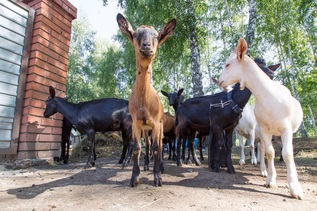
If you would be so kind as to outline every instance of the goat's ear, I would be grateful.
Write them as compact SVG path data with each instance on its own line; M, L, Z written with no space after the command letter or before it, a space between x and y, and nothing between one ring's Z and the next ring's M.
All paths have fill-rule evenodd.
M159 39L158 37L159 42L158 45L160 45L172 35L176 27L176 19L173 19L171 20L166 24L165 25L161 30L159 34Z
M184 89L182 87L180 90L179 88L177 95L179 96L183 93Z
M235 50L236 52L238 61L241 61L244 57L245 53L246 55L247 49L247 42L244 40L246 39L240 38L238 42L238 45Z
M282 64L279 63L277 64L268 66L269 69L273 71L277 70L280 66Z
M161 93L165 96L168 97L168 93L162 90L161 89Z
M55 97L55 89L51 86L49 86L49 89L50 97L53 98Z
M131 43L133 43L133 37L134 31L132 26L125 18L122 14L118 13L117 16L117 22L119 27L123 34L127 36Z

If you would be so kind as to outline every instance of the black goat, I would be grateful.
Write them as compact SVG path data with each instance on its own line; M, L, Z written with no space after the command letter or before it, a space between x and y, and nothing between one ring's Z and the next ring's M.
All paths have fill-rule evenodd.
M44 117L49 117L58 112L60 113L71 122L81 134L86 134L88 138L88 160L85 167L90 167L95 165L95 159L96 159L94 151L95 139L95 132L122 131L123 145L123 149L119 163L123 162L128 148L130 147L132 134L132 120L128 110L128 101L122 99L110 98L94 100L80 103L77 104L71 103L64 99L59 97L56 97L54 88L50 86L49 91L50 94L46 102L46 108L44 112ZM128 161L126 158L125 165Z
M177 91L178 92L168 93L162 90L162 94L168 98L169 104L171 106L173 106L175 112L176 114L176 112L183 102L184 101L184 97L182 94L184 89L182 88ZM196 136L198 138L199 142L198 141L200 153L200 159L203 160L204 160L203 151L202 146L206 138L206 136L204 136L199 133L197 133ZM186 143L184 141L182 144L182 157L183 161L185 157L185 147ZM187 161L191 160L190 159L190 149L188 152L188 157ZM174 142L174 149L175 147L176 139Z
M169 144L170 152L169 150L169 155L168 159L170 160L172 157L172 152L173 154L173 159L177 157L173 148L175 149L175 146L172 146L175 139L175 117L168 112L165 112L163 118L163 132L164 136L162 140L163 144ZM148 171L149 170L149 166L150 158L152 155L150 148L151 145L152 147L152 139L148 136L151 135L151 131L143 130L142 132L142 136L144 139L145 145L144 166L144 171ZM162 159L160 167L162 172L164 171L163 161ZM162 158L163 160L164 154L163 149L162 151Z
M195 136L197 131L203 136L209 135L210 131L215 131L210 128L210 122L213 116L220 116L228 113L218 114L221 110L217 110L217 112L209 114L210 104L220 103L220 100L227 99L227 93L223 91L223 92L212 95L197 97L186 100L178 110L176 113L176 129L177 139L179 143L186 141L187 138L188 144L192 154L192 156L197 166L201 164L197 157L195 152L193 149L193 144ZM227 139L232 138L232 131L236 124L238 119L234 119L226 122L225 127L221 126L222 130L217 130L217 136L211 134L211 137L223 138ZM231 152L229 152L226 157L227 157L226 161L228 166L228 171L231 173L235 173L231 162ZM272 71L262 65L261 61L255 60L259 66L264 68L268 75L272 74ZM209 152L209 166L211 167L214 163L211 155ZM220 118L215 118L216 121L212 121L212 125L216 127L217 121L221 124ZM220 155L223 151L218 147L217 155L219 155L214 159L219 159ZM244 98L246 104L252 94L251 93ZM181 159L178 155L177 165L181 165L182 163ZM177 153L179 156L180 150L180 143L177 146ZM217 165L220 165L219 160L216 160ZM244 107L241 102L240 108ZM209 149L212 148L209 142ZM230 144L230 141L226 141L226 143ZM230 155L230 161L228 158ZM236 91L243 92L238 90ZM217 167L215 170L217 171ZM231 144L232 147L232 141Z

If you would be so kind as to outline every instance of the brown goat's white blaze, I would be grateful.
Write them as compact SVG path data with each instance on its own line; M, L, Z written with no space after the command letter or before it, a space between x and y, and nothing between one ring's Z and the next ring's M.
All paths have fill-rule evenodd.
M131 24L120 14L117 15L117 20L119 27L122 32L130 41L134 46L136 58L136 79L130 96L129 105L129 111L133 121L132 126L134 165L130 185L133 187L137 186L139 182L138 178L140 173L139 160L141 149L140 139L142 130L151 130L153 142L152 148L154 156L154 165L153 169L154 177L154 186L162 186L162 181L160 172L163 170L162 155L163 122L164 108L157 93L151 84L152 64L158 47L168 38L173 34L176 26L176 21L174 18L166 24L159 33L151 26L142 25L134 31Z
M293 139L293 133L297 131L303 119L303 112L300 103L294 98L286 87L269 79L260 69L251 58L246 55L247 47L246 41L242 38L240 38L236 49L227 60L224 66L224 68L219 79L219 85L224 87L233 83L240 82L241 86L246 87L253 93L256 98L255 111L255 115L260 128L261 144L261 149L264 145L268 161L268 176L266 182L266 187L272 187L276 186L276 172L274 162L275 151L272 145L272 135L281 136L283 144L282 155L287 167L287 178L291 196L295 198L302 199L303 197L303 192L299 183L293 155L293 147L292 143ZM260 163L261 172L265 171L265 163L261 160L261 165Z

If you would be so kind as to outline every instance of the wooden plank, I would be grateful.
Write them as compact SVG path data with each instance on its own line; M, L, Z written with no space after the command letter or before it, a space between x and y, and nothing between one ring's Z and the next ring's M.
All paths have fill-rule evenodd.
M5 149L10 148L11 143L7 141L6 142L2 142L2 140L0 140L0 149Z
M0 130L12 130L13 124L11 123L4 122L0 122Z
M16 75L8 73L7 72L1 71L0 74L0 81L13 84L18 84L19 77Z
M16 54L21 56L23 52L23 46L11 41L4 38L0 36L0 49L3 49L3 51L7 51L5 52L0 52L0 58L5 60L9 60L12 53L10 55L6 55L6 52L8 52L11 53L9 51L16 53ZM21 61L17 61L16 64L21 64Z
M23 26L26 26L27 22L27 13L26 14L24 12L28 12L20 9L18 9L19 11L14 10L18 8L13 4L9 5L9 4L7 5L8 7L0 3L0 15L4 16L5 17L9 17L12 21L17 23ZM20 11L23 13L24 13L24 16L18 13L16 13Z
M18 75L20 74L20 65L14 64L4 60L0 59L0 70L3 71L13 74Z
M0 92L0 105L6 106L10 106L15 107L16 105L16 96L12 96L4 94L1 94Z
M12 118L8 118L0 117L0 122L11 123L13 123L13 119Z
M6 39L11 40L16 43L22 45L24 44L24 36L20 35L16 33L15 32L3 27L0 25L1 36Z
M0 117L14 118L14 114L15 108L11 107L4 106L0 105Z
M6 83L0 82L0 93L2 93L12 95L17 96L17 85L14 85Z
M25 9L14 3L10 1L1 1L0 4L1 5L5 7L9 8L13 11L19 14L24 17L28 17L28 11Z
M25 34L25 32L26 28L18 24L13 22L7 18L6 18L2 16L0 16L0 22L2 26L24 36Z

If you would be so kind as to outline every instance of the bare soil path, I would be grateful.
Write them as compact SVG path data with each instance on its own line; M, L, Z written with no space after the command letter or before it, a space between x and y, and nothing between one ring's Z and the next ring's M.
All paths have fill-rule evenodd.
M129 187L132 168L131 165L124 169L117 163L118 157L97 158L96 167L89 169L83 169L86 159L74 161L67 165L57 164L34 166L26 169L14 170L5 170L4 165L0 166L0 210L113 210L246 210L317 210L317 166L316 150L304 157L302 152L296 159L300 182L304 192L304 200L291 199L287 186L286 175L286 166L276 160L278 188L272 189L264 188L265 180L259 173L259 166L251 165L249 159L245 166L238 166L238 159L234 158L234 165L237 173L233 175L228 174L225 169L218 173L211 172L205 160L202 166L186 165L177 168L175 162L165 160L165 172L162 176L163 182L163 187L153 187L153 172L140 172L140 185L134 189ZM234 149L237 156L238 150Z

